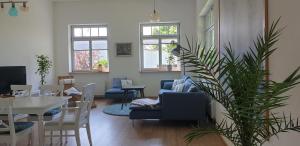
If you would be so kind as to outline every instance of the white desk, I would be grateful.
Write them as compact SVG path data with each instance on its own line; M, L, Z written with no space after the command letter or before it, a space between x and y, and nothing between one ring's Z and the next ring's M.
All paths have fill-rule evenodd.
M38 115L38 129L39 141L37 145L37 146L41 146L44 145L44 121L43 117L44 113L45 113L50 110L61 106L65 104L71 97L69 96L65 96L61 97L16 97L13 103L13 112L19 114L34 114Z

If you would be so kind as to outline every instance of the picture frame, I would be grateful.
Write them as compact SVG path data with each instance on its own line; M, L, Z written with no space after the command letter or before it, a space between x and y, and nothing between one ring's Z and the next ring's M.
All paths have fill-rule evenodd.
M132 54L132 43L116 43L116 55L119 56L131 56Z

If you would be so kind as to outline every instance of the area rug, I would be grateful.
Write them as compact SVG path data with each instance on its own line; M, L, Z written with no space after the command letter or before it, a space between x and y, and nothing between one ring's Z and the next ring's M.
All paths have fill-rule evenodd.
M129 116L129 114L131 110L129 108L130 104L129 106L129 102L127 105L125 103L122 110L121 108L122 104L115 104L104 107L103 112L106 114L116 116Z

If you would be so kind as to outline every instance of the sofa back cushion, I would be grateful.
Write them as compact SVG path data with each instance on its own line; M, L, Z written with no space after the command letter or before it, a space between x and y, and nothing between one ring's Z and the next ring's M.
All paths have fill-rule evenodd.
M163 89L172 90L173 82L165 82L163 85Z
M175 90L176 85L184 83L184 80L182 79L175 79L172 85L172 90Z
M183 92L186 92L184 93L188 92L188 91L191 86L192 84L193 86L193 82L190 78L188 79L184 82Z
M182 82L181 84L177 84L175 87L174 91L177 92L183 92L184 84Z
M112 81L112 88L122 88L122 85L121 80L125 80L128 78L113 78Z

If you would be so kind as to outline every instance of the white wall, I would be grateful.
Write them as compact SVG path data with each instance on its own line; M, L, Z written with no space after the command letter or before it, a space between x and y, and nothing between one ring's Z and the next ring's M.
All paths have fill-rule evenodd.
M284 0L286 1L278 0L270 0L270 14L269 18L270 22L279 18L282 17L280 24L280 27L285 27L279 40L278 47L279 48L275 54L271 57L270 61L271 79L277 81L281 81L285 78L295 69L300 66L300 60L299 62L300 54L300 49L299 44L300 32L299 25L300 27L299 10L300 1L296 0ZM292 132L288 133L284 133L279 135L279 140L275 137L272 138L270 143L265 146L299 146L300 138L300 133ZM300 91L300 85L287 94L292 96L290 98L288 101L288 106L284 107L286 108L279 110L285 112L288 114L291 112L294 117L300 117L300 97L299 99Z
M33 90L37 90L40 81L39 76L35 74L36 66L35 59L35 55L40 54L44 54L49 56L53 61L53 40L52 7L52 3L46 0L30 0L29 5L30 9L28 13L25 14L19 11L20 12L18 17L11 17L7 15L8 9L8 5L4 5L6 6L5 12L0 12L0 66L26 66L27 70L27 83L33 85ZM54 75L54 71L48 76L48 83L52 83Z
M161 79L173 79L179 77L180 73L139 73L139 23L144 22L148 22L150 13L153 11L153 0L101 0L95 1L91 1L59 2L54 2L54 46L55 50L56 75L64 75L68 74L68 25L71 24L96 24L107 23L109 28L109 49L110 73L82 74L74 74L75 78L80 82L92 81L98 84L97 87L97 94L103 95L103 85L105 81L108 87L110 86L111 78L119 76L126 76L134 81L135 84L145 84L146 86L145 92L146 96L157 96L159 87L159 83ZM181 43L185 42L185 34L191 36L196 34L195 28L196 20L196 13L195 0L157 0L158 9L161 15L161 21L179 21L181 24ZM115 46L117 42L133 42L133 55L130 57L116 57Z

